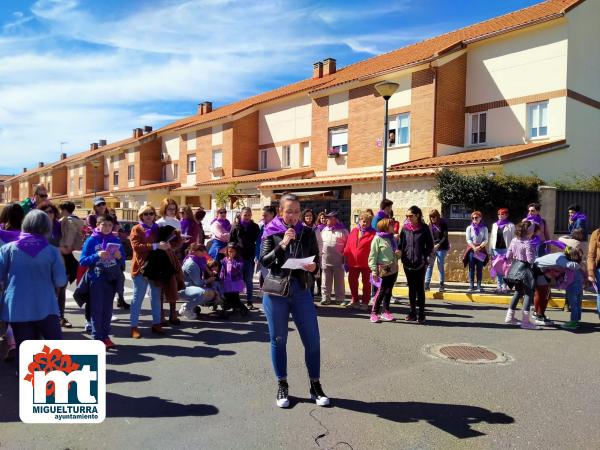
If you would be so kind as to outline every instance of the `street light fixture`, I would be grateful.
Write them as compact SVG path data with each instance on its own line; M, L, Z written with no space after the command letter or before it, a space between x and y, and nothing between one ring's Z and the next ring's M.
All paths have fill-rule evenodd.
M383 168L382 177L382 199L386 199L387 183L387 163L388 137L388 102L392 95L397 91L399 84L391 81L385 81L378 83L374 86L377 91L385 100L385 111L384 134Z

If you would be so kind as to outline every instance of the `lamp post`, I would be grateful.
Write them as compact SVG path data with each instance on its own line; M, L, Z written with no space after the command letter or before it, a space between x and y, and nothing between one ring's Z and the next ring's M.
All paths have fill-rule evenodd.
M383 140L384 140L383 162L382 181L382 199L386 199L387 183L387 163L388 137L388 102L392 95L397 91L399 84L391 81L385 81L378 83L374 86L377 91L385 100L385 111L384 134Z

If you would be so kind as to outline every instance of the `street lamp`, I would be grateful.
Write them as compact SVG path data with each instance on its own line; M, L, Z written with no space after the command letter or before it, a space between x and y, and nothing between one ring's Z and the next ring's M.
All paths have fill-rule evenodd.
M385 81L378 83L374 86L377 91L385 100L385 111L384 134L383 168L382 179L382 199L386 199L387 183L387 160L388 138L388 102L392 95L397 91L399 84L391 81Z

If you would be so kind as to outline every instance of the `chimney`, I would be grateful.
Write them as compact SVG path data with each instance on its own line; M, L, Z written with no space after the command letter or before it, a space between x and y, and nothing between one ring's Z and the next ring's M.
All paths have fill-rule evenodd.
M98 143L91 143L90 146L90 151L93 151L98 149Z
M152 126L149 126L145 125L143 131L144 129L144 134L146 134L152 132L153 128Z
M63 160L67 158L67 154L65 153L61 153L60 156L60 160Z
M133 129L133 138L138 138L142 136L143 134L143 129L141 128L137 128Z
M44 167L44 162L38 162L38 168L40 168Z
M198 115L202 115L204 111L204 105L203 103L199 103L197 109L197 113Z
M212 112L212 102L206 101L203 103L204 107L204 114L208 114L208 113Z
M322 78L323 74L323 63L319 61L313 64L313 79Z
M26 173L27 172L27 168L25 167L23 167L23 173Z
M103 139L99 140L99 144L98 142L99 147L102 147L107 145L107 140Z
M336 60L332 58L328 58L323 61L323 74L324 76L334 74L336 71Z

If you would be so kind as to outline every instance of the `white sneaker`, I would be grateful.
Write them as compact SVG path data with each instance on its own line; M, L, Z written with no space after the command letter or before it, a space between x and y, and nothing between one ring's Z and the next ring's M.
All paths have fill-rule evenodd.
M330 400L323 391L321 385L319 381L310 381L310 391L311 399L315 401L318 406L327 406L330 404Z
M289 387L287 381L278 381L278 390L276 399L276 403L279 408L285 408L289 407L289 402L288 395Z
M118 316L114 315L112 315L111 320L111 322L114 322L118 320Z

